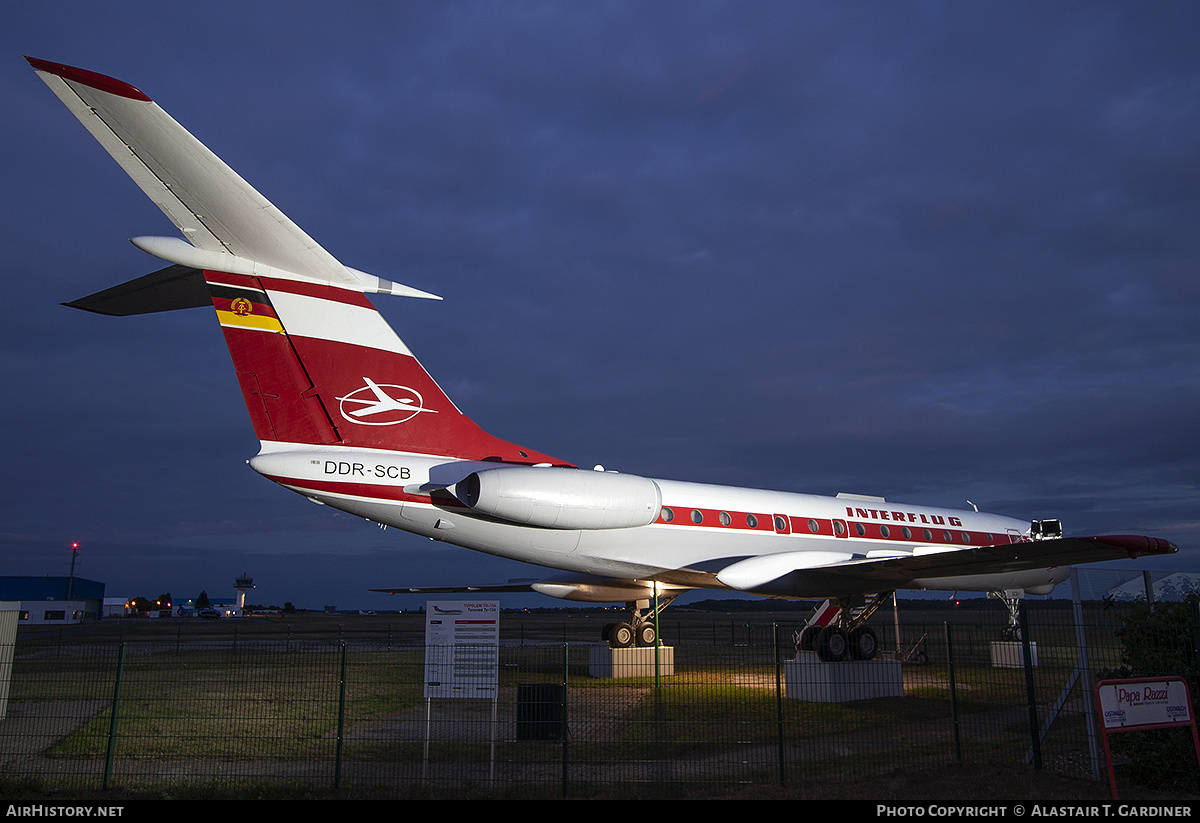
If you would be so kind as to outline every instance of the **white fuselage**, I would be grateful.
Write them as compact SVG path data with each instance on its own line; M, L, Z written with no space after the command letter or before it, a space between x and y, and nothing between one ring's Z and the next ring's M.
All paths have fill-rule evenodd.
M815 557L877 558L900 557L1027 540L1030 523L992 514L895 503L858 496L833 497L654 479L661 494L661 508L651 524L629 528L577 529L541 528L479 516L463 508L435 503L429 492L450 488L476 470L494 468L493 464L382 450L265 442L259 455L248 461L255 471L315 501L388 526L498 556L583 575L657 581L683 587L730 588L715 578L715 572L741 560L782 553L813 552ZM1061 569L1017 573L908 581L907 587L986 590L1053 585L1065 577Z

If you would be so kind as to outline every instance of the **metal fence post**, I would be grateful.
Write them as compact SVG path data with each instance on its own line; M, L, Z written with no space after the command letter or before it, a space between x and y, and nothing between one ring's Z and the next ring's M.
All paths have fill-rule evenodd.
M948 621L944 623L946 640L948 664L948 676L951 699L952 719L956 759L962 761L960 728L955 675L955 663L951 624Z
M777 719L777 737L779 772L779 783L786 786L785 756L782 677L781 675L782 667L779 639L779 626L777 622L772 625L773 635L775 666L775 684Z
M562 689L562 717L560 730L562 759L561 770L561 784L562 798L566 798L568 793L569 733L568 708L569 656L569 644L564 642L563 647Z
M346 696L347 650L347 645L343 642L341 646L337 730L335 752L335 764L334 791L340 790L340 781L344 736L344 723Z
M1191 604L1191 618L1193 637L1193 659L1194 665L1193 676L1200 675L1200 600L1193 600Z
M653 585L653 623L655 636L654 645L654 674L655 690L661 689L661 669L660 665L661 649L661 645L659 618L658 585L656 580Z
M119 647L117 667L111 711L103 780L103 789L110 789L115 754L116 734L118 722L119 708L126 646L123 641Z
M1072 597L1072 609L1075 622L1076 642L1078 653L1078 668L1080 675L1081 692L1085 696L1084 705L1087 737L1092 776L1097 781L1101 779L1101 761L1096 738L1096 719L1094 702L1091 698L1093 691L1089 657L1079 584L1079 570L1073 566L1070 572L1070 578Z
M1025 604L1021 602L1018 607L1018 611L1023 655L1033 758L1033 762L1035 769L1040 771L1042 767L1039 727L1034 685L1032 656Z

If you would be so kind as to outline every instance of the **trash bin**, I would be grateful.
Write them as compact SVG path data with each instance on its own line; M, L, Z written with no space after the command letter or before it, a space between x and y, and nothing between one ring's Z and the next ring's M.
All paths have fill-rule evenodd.
M564 713L563 700L563 686L559 684L518 684L518 693L516 731L517 739L525 741L538 740L559 740L562 735L562 725Z

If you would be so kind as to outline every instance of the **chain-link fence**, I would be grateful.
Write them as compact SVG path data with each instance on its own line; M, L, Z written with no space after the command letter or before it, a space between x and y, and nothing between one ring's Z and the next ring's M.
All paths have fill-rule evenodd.
M672 787L863 781L864 786L882 772L958 762L1020 764L1097 782L1108 778L1092 689L1101 678L1171 674L1189 677L1195 690L1200 629L1195 602L1128 601L1112 597L1024 601L1017 626L996 601L902 601L872 618L882 652L871 662L822 663L794 645L802 611L789 620L666 612L660 662L626 677L609 677L600 643L555 640L558 624L506 616L494 679L478 699L427 699L426 647L419 641L420 616L404 631L375 622L370 632L325 626L319 637L271 622L214 628L176 619L122 630L119 636L50 631L18 632L6 711L0 726L0 762L4 778L52 786L158 791L181 784L208 785L226 792L266 784L280 791L401 797L424 787L486 787L559 797L638 785ZM1186 729L1127 734L1113 744L1118 781L1195 792L1198 769ZM563 634L579 628L579 619L563 617Z

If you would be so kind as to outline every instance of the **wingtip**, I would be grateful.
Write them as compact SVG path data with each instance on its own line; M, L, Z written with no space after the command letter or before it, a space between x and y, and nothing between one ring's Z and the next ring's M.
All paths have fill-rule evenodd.
M26 55L25 59L35 70L57 76L63 79L81 84L104 92L139 101L152 102L151 98L138 89L129 84L111 77L88 70L36 58Z
M1175 543L1161 538L1138 535L1105 535L1089 539L1095 542L1103 543L1120 549L1126 552L1131 559L1146 555L1156 555L1173 554L1178 552L1178 547Z

